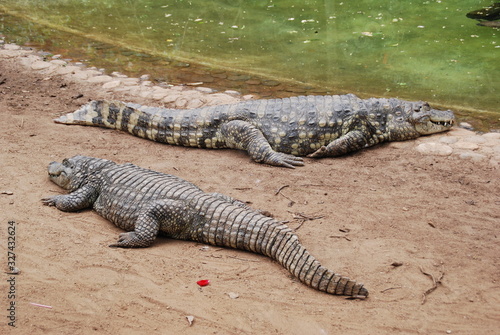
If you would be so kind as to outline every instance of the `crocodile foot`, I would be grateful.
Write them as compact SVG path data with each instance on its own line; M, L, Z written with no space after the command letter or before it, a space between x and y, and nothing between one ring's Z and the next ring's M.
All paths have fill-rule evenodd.
M128 248L147 247L151 245L152 241L147 241L143 239L140 238L135 232L131 231L132 232L121 233L119 236L117 243L115 243L108 246L111 247L119 247Z
M295 166L304 166L303 158L292 155L273 151L273 152L266 156L261 162L261 163L265 163L270 165L291 168L295 168Z

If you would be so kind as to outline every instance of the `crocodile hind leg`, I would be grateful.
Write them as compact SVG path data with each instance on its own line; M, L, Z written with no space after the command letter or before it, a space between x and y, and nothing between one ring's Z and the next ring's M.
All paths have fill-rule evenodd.
M182 233L186 227L186 223L189 218L189 214L187 213L185 203L177 200L159 200L154 202L146 208L141 210L135 222L133 231L120 234L117 243L110 245L110 247L124 247L128 248L143 247L148 247L154 242L160 230L168 236L175 238L183 238ZM116 225L120 227L119 221Z
M266 139L261 131L253 125L245 121L239 120L235 120L225 123L221 127L221 133L228 148L232 148L246 150L253 160L260 163L291 168L304 165L302 158L287 154L274 151L269 143Z

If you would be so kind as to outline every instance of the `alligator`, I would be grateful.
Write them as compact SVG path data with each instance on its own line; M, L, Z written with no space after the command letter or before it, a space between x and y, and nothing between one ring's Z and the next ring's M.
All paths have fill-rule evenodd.
M150 107L116 101L92 101L74 112L61 116L53 121L57 123L98 126L126 131L136 136L168 144L205 148L230 148L246 150L253 160L262 163L291 168L304 165L303 159L297 156L306 156L315 158L342 155L383 142L408 140L424 135L445 131L451 128L454 122L453 112L433 109L426 102L410 102L397 99L373 98L363 100L351 94L332 96L303 96L279 99L250 100L228 105L209 106L195 109L183 110Z
M476 10L466 13L466 17L473 19L480 20L486 20L491 21L500 20L500 2L496 2L489 6Z
M476 25L496 28L500 28L500 2L496 2L491 5L484 8L469 12L465 15L469 18L478 20L480 22Z
M75 156L62 161L50 163L48 167L49 179L71 193L42 199L43 205L54 206L60 210L69 212L92 208L100 215L128 232L120 234L117 242L110 247L149 247L159 234L175 239L188 240L214 245L250 251L270 257L287 269L304 284L321 291L337 295L345 295L357 298L367 298L368 292L363 285L333 272L324 267L301 245L296 234L284 224L251 208L244 203L228 196L217 193L206 193L192 183L174 176L142 168L129 163L119 164L109 160L82 156Z

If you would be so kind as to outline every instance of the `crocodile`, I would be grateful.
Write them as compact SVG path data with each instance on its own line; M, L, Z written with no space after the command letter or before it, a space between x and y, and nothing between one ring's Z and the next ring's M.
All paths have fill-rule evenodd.
M321 265L303 246L294 232L285 224L250 207L246 204L228 196L217 193L206 193L192 183L172 175L162 173L139 167L130 163L120 164L104 159L82 156L75 156L59 162L51 162L48 167L49 180L69 191L69 194L56 195L42 199L43 205L54 206L59 210L69 212L92 208L100 215L128 232L120 234L117 242L109 246L130 248L150 246L159 234L175 239L189 240L207 244L249 251L267 256L276 261L291 272L301 282L317 290L336 295L345 295L357 298L367 298L368 292L364 285L348 278L335 273Z
M408 140L424 135L445 131L451 128L454 122L454 112L432 109L426 102L410 102L397 99L373 98L363 100L352 94L333 96L303 96L278 99L249 100L233 104L213 106L184 110L150 107L116 101L92 101L74 112L61 116L53 121L57 123L98 126L126 131L136 136L168 144L205 148L229 148L246 150L253 160L260 163L291 168L304 165L301 155L315 158L342 155L383 142Z

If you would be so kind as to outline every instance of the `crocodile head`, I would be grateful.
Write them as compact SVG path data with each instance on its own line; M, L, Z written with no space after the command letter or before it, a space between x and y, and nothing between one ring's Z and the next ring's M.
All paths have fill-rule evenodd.
M103 159L81 156L73 156L73 157L65 159L61 163L57 162L51 162L48 166L48 174L50 180L62 188L71 191L78 189L91 176L109 164L114 164L113 162Z
M425 135L447 131L452 127L455 121L453 112L449 110L444 111L433 109L425 102L406 102L402 104L398 103L389 114L387 136L388 134L388 140L397 141L413 139L423 135Z
M416 103L414 106L413 111L408 118L408 122L412 123L416 131L421 135L426 135L441 132L447 131L453 126L455 119L453 112L449 110L445 110L445 111L433 109L428 105L430 104L423 102L425 103Z

